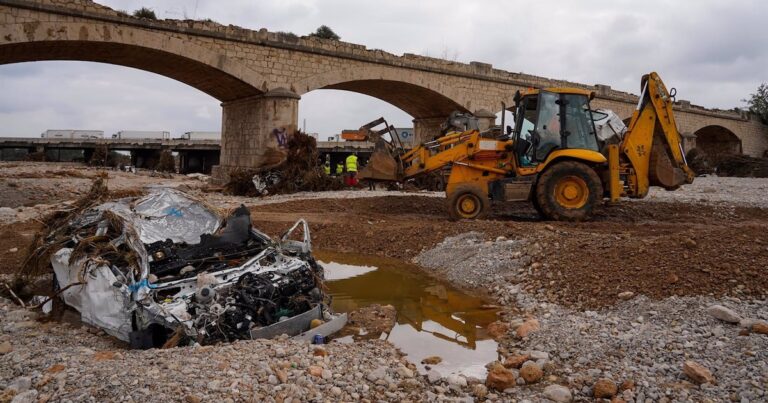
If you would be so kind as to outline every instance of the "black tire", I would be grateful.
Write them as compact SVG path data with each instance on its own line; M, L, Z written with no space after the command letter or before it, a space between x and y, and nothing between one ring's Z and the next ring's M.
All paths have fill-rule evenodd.
M481 219L487 216L490 209L490 200L484 193L475 186L467 185L459 185L448 198L448 210L449 216L452 221L463 219ZM474 204L474 208L468 208L468 204Z
M547 168L539 178L536 187L535 197L542 215L546 218L559 221L582 221L591 218L596 208L603 198L603 188L600 179L594 170L586 164L574 161L561 161Z
M531 199L531 203L533 207L538 214L541 218L546 218L544 212L543 212L536 196L535 194Z

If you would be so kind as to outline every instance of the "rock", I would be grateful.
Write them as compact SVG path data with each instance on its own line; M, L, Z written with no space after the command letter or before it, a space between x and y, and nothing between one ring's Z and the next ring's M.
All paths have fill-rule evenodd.
M221 386L221 381L219 380L213 380L207 383L207 389L211 390L212 391L217 391Z
M412 378L414 375L412 370L404 366L401 366L397 368L396 372L400 377L405 378Z
M487 326L487 330L489 334L492 338L497 340L505 336L509 331L509 325L501 321L495 321Z
M328 352L324 348L316 347L313 352L313 356L318 356L323 357L328 356Z
M18 252L18 248L16 247L12 247L14 248L10 248L8 251L8 252L13 253Z
M312 365L314 366L310 366L308 369L309 374L316 377L322 377L323 369L322 367Z
M8 385L8 389L12 389L18 393L24 392L30 389L31 385L31 377L23 377L23 376L15 379Z
M602 398L609 399L615 396L618 391L617 385L611 380L605 378L601 378L595 383L593 387L593 394L595 398Z
M442 362L442 358L438 356L429 356L431 357L424 358L421 362L422 364L429 365L436 365Z
M752 332L765 335L768 335L768 323L762 321L758 321L758 322L752 324L751 329Z
M486 386L482 384L474 384L472 387L472 393L477 397L481 399L485 398L488 394L488 390Z
M446 379L449 385L454 386L461 388L465 387L467 386L467 382L466 378L460 375L454 374L450 374Z
M673 273L669 273L666 277L666 279L667 283L671 284L675 284L679 281L679 277L675 274Z
M494 366L489 372L486 379L486 386L491 389L494 389L498 391L503 391L506 389L516 387L516 382L515 375L510 371L502 366Z
M740 316L737 313L730 309L720 305L712 305L707 308L707 313L719 320L730 323L739 323L741 320Z
M288 379L288 375L285 370L277 369L276 371L275 369L275 374L280 381L282 383L286 383Z
M634 296L634 292L630 291L626 291L618 294L618 298L622 300L629 300L633 298Z
M185 396L184 401L187 403L200 403L202 402L202 398L192 394Z
M520 376L524 379L526 383L530 384L538 382L542 378L544 374L542 369L535 363L531 361L529 361L524 364L520 370Z
M530 353L531 360L537 360L535 361L542 360L549 360L549 353L542 351L537 351L533 350L535 351L530 351L529 355Z
M562 403L567 403L572 401L572 396L571 391L567 388L563 386L559 385L549 385L544 389L543 393L545 397L555 402Z
M437 370L433 369L427 373L427 378L429 382L433 384L438 382L442 379L442 375Z
M628 390L635 390L636 386L634 381L630 379L623 381L619 387L619 392L622 392Z
M684 244L687 248L692 249L696 247L697 245L697 243L692 239L688 237L685 237L683 241Z
M519 355L511 356L507 357L503 365L504 367L509 368L519 369L523 364L531 358L529 354Z
M324 369L322 372L321 377L326 380L328 380L332 379L333 375L333 373L332 371L328 369Z
M699 384L708 383L715 384L715 379L712 373L707 368L696 362L691 360L689 360L684 362L683 367L683 371L686 376L691 379L694 383Z
M13 347L10 342L6 341L1 343L0 344L0 355L3 355L9 353L13 351Z
M386 373L387 367L381 366L376 369L368 374L366 378L367 379L372 382L376 382L377 380L382 379L386 377Z
M517 337L521 338L525 338L530 334L540 329L540 325L538 320L534 318L530 318L517 328L516 333Z
M335 396L341 396L342 392L341 388L335 386L331 388L331 393Z
M33 389L34 390L29 390L22 393L16 395L10 403L37 403L38 391Z

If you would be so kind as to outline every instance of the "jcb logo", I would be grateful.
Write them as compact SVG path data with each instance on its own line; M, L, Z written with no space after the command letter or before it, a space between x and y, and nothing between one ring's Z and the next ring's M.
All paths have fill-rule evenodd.
M644 145L639 145L636 147L636 151L639 156L643 156L646 153Z

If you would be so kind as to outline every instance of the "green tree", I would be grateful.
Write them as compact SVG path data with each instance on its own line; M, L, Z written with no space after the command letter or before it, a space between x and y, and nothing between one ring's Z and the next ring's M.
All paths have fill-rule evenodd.
M310 34L311 37L316 37L324 39L337 40L337 41L341 39L339 35L334 32L331 28L325 25L321 25L314 33Z
M749 105L749 111L760 118L763 123L768 124L768 84L762 83L758 88L756 93L751 94L749 99L743 100L745 102Z
M286 38L292 41L296 41L299 39L297 35L295 33L291 32L288 32L280 31L276 33L280 36L284 38Z
M143 7L133 12L133 16L139 18L149 19L153 20L157 20L156 14L153 10L146 7Z
M157 171L175 173L176 171L176 163L171 151L167 150L162 150L157 166L155 167Z

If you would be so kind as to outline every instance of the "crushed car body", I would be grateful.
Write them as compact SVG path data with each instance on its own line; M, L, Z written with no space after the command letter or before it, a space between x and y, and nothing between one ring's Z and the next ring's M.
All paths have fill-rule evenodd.
M240 205L225 220L203 202L172 188L153 188L147 196L107 202L85 211L69 223L65 243L50 257L57 285L63 302L79 311L83 322L96 326L136 348L147 348L190 343L210 344L275 334L268 329L288 329L291 336L310 331L308 317L316 319L312 324L327 332L340 327L346 316L334 316L328 310L323 289L323 269L311 256L311 241L308 224L302 218L277 241L253 228L248 209Z

